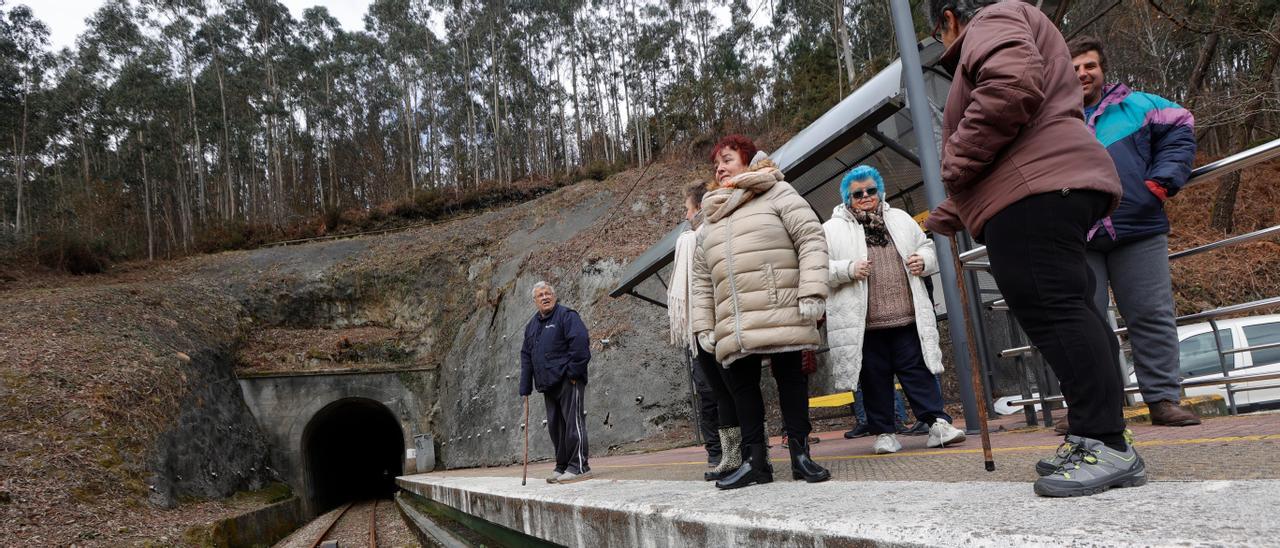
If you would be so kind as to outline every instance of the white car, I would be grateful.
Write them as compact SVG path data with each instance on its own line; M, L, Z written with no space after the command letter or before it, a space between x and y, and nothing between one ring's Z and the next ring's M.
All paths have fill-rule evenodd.
M1206 322L1178 327L1179 350L1181 375L1184 380L1197 380L1223 377L1213 330L1210 324ZM1222 320L1217 322L1223 350L1249 347L1280 342L1280 313ZM1280 407L1280 379L1235 384L1235 403L1241 411ZM1233 376L1280 371L1280 348L1268 348L1225 355L1228 372ZM1224 384L1186 389L1187 396L1220 395L1226 402L1227 394ZM1136 377L1130 372L1129 385L1136 385ZM1135 395L1136 400L1141 401L1141 395ZM1263 387L1253 390L1237 389Z

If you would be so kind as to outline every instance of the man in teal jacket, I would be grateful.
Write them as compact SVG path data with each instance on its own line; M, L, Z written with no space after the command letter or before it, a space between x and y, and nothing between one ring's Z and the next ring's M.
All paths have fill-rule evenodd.
M1178 343L1168 255L1169 222L1162 204L1187 184L1196 152L1192 114L1163 97L1130 90L1125 84L1105 84L1106 57L1102 42L1091 37L1080 37L1069 43L1074 67L1081 82L1086 123L1113 158L1123 189L1122 201L1112 215L1100 221L1088 234L1087 261L1097 281L1094 301L1099 311L1106 311L1110 301L1107 291L1108 282L1128 329L1137 379L1144 400L1151 412L1151 422L1156 425L1181 426L1201 424L1197 415L1179 406L1181 392Z

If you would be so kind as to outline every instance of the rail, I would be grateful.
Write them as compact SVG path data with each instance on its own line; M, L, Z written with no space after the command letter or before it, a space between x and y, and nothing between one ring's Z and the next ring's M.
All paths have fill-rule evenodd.
M1240 313L1280 306L1280 297L1273 297L1250 302L1234 305L1182 316L1175 318L1175 323L1182 323L1205 320ZM998 355L1002 358L1007 358L1034 353L1038 350L1033 345L1028 345L1002 350ZM1254 347L1224 352L1233 353L1246 350L1258 350L1280 346L1280 342ZM1126 333L1128 328L1120 328L1113 331L1118 335Z
M1280 379L1280 371L1233 376L1226 381L1232 383L1245 383ZM1009 401L1008 405L1013 407L1022 406L1028 406L1043 403L1059 403L1065 400L1062 395L1056 395L1043 398L1035 397ZM1215 386L1223 383L1224 379L1213 379L1187 380L1182 383L1182 388L1193 388ZM1131 394L1140 392L1138 386L1129 386L1124 389L1125 393ZM1242 391L1275 387L1272 385L1254 387L1243 387L1235 391Z
M1276 139L1194 169L1184 187L1214 179L1258 164L1280 156L1280 139ZM986 246L981 246L959 254L962 263L967 263L987 256Z
M1231 377L1227 362L1229 357L1241 352L1267 349L1280 347L1280 342L1249 347L1224 349L1217 319L1229 315L1280 306L1280 297L1270 297L1248 303L1228 306L1179 317L1175 321L1180 324L1207 320L1215 334L1214 341L1222 378L1183 381L1182 388L1223 385L1226 392L1230 414L1236 414L1235 393L1258 388L1235 386L1257 378ZM1186 185L1197 184L1280 157L1280 138L1194 169ZM1173 261L1228 247L1258 240L1280 236L1280 224L1248 233L1234 236L1170 254L1168 260ZM1051 377L1042 362L1035 372L1040 380L1039 398L1032 398L1024 380L1023 398L1010 403L1015 406L1024 406L1030 422L1035 418L1031 406L1041 403L1047 423L1051 421L1048 403L1062 401L1062 396L1046 396L1046 381L1051 384ZM986 246L973 249L959 255L964 269L969 271L990 270L990 261L986 259ZM1001 358L1014 358L1020 367L1026 364L1023 358L1038 352L1033 345L1025 345L1004 349L996 354ZM1008 311L1009 307L1003 298L990 304L989 309L995 311ZM1128 386L1125 393L1137 393L1138 387ZM1117 335L1127 334L1127 327L1114 330Z

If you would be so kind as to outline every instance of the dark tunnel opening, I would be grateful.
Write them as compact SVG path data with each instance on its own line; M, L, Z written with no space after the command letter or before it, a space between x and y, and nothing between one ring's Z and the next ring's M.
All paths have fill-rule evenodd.
M311 488L312 506L318 514L347 502L377 498L390 498L398 490L393 480L403 473L404 442L400 425L391 412L379 402L362 399L347 399L331 404L316 414L307 426L303 439L303 444Z

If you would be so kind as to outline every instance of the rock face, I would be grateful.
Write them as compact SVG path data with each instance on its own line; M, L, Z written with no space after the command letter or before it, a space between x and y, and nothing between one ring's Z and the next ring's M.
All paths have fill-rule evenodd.
M204 499L226 497L237 491L259 489L273 479L269 468L268 445L242 397L231 367L231 353L228 347L198 351L189 357L188 392L185 397L174 426L161 434L152 447L148 501L162 507L174 507L179 497Z
M247 252L206 270L229 281L228 291L237 295L254 329L289 327L292 335L309 329L334 334L344 330L377 328L398 334L392 343L403 358L396 366L439 371L430 414L420 419L435 441L439 464L448 467L506 464L519 460L524 447L522 404L518 389L523 328L533 313L531 289L541 279L555 284L561 303L578 311L591 332L593 356L585 405L592 452L692 443L689 371L683 352L667 344L666 310L633 298L611 299L606 293L618 283L627 260L679 221L673 203L679 184L651 189L620 208L615 188L628 180L612 183L581 183L527 204L440 226L354 242L347 241ZM551 445L543 426L545 410L540 394L530 397L531 459L551 457ZM315 368L314 356L334 354L330 348L296 352L303 357L290 366L305 371ZM666 292L657 281L641 290L660 300ZM612 242L618 238L635 239L622 250ZM624 226L630 233L607 235L613 226ZM318 340L341 338L334 335L314 337ZM241 364L254 358L241 354ZM647 232L635 233L636 224Z

